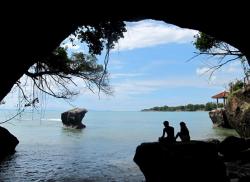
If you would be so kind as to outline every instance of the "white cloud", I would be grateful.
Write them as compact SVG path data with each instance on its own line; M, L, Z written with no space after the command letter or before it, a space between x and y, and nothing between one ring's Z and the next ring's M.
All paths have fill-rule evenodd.
M79 44L72 44L71 42L67 42L60 45L65 48L67 47L68 49L77 50L81 47L80 46Z
M243 68L242 70L240 62L232 62L234 63L230 63L228 66L228 67L225 68L225 71L228 73L233 73L242 71L243 73Z
M221 47L223 48L213 48L212 47L211 52L222 53L227 53L228 51L224 48L226 47ZM228 50L233 51L240 51L238 49L234 47L229 44L227 44L228 48Z
M238 60L238 62L235 62L229 63L216 70L214 69L212 69L210 68L215 66L214 63L210 62L212 63L207 62L209 66L203 66L196 69L196 74L199 76L203 76L209 78L209 81L215 81L216 79L220 79L226 77L227 77L231 79L233 74L235 78L240 76L243 75L243 70L241 66L241 64ZM226 79L227 81L228 83L228 79Z
M156 85L151 82L145 83L145 81L133 81L135 82L128 81L130 82L125 82L117 84L114 86L115 90L115 95L123 95L121 96L128 95L138 95L150 93L156 90L157 90L159 85L156 84Z
M194 79L188 78L190 79L178 78L169 78L167 79L162 79L142 80L128 80L121 83L117 84L114 85L115 93L115 95L136 95L147 94L158 90L165 89L176 88L183 87L202 88L206 88L210 86L205 82L202 80L198 79L197 78L195 82Z
M159 79L137 80L129 78L121 82L112 84L113 89L114 91L114 95L112 96L105 95L101 94L100 100L107 100L120 99L124 100L132 98L139 96L150 94L156 91L165 90L163 89L181 88L185 87L200 88L208 88L212 85L199 78L194 80L194 78L175 78ZM93 99L98 99L98 90L95 90L95 93L92 93L89 89L85 88L80 84L78 85L80 88L81 92L84 96L84 98Z
M127 78L136 77L144 75L145 74L139 73L114 73L110 75L111 80L112 79L119 78Z
M123 61L116 59L110 59L109 62L108 67L109 65L109 69L114 70L119 70L123 68L125 64L124 61Z
M145 21L141 21L133 23L128 23L127 30L128 31L124 33L124 38L119 40L118 44L116 44L115 50L123 51L124 50L133 50L131 49L150 47L162 44L175 43L187 43L192 41L195 34L197 34L197 31L188 29L184 29L177 27L173 25L169 25L163 22L156 21L150 20L143 20Z
M211 69L208 67L201 67L196 69L196 74L200 76L202 75L206 75L211 73Z
M211 82L216 81L217 77L215 75L211 75L210 80L213 81Z
M196 69L196 74L200 76L202 76L203 79L206 80L207 84L211 85L212 86L217 86L225 88L229 86L227 85L234 79L241 79L243 74L243 72L239 62L235 62L224 66L220 69L216 70L215 71L206 66L202 67ZM211 72L214 71L213 73Z

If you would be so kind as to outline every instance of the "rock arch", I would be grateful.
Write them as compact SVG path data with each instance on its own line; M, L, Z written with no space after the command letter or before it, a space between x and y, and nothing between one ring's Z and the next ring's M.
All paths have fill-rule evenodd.
M68 4L61 3L59 7L50 5L45 3L41 5L25 4L23 2L20 8L16 3L16 9L10 5L6 10L7 14L1 13L1 27L2 43L3 47L2 51L0 74L0 101L6 96L15 83L32 64L37 60L49 54L54 49L69 35L80 25L92 23L97 23L105 19L117 19L125 21L136 21L146 19L150 19L161 20L181 27L195 29L207 33L236 47L244 53L250 62L250 52L248 44L250 39L250 29L248 25L248 15L246 9L247 6L243 4L233 4L229 7L222 7L215 6L211 3L204 6L200 4L196 6L189 5L186 9L180 8L180 5L167 5L155 2L149 5L142 10L134 8L136 13L130 15L126 15L128 10L132 11L130 5L127 10L124 4L125 11L120 10L118 5L116 11L118 12L113 12L114 8L108 7L113 10L108 15L109 9L97 10L97 9L92 12L88 12L89 5L83 4L77 4L71 8ZM156 14L150 13L156 10L161 13ZM238 12L231 14L236 10L241 10ZM98 10L98 14L93 13Z

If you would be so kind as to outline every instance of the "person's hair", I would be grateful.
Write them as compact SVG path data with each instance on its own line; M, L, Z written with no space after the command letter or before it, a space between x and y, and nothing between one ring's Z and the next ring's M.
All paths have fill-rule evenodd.
M186 126L185 122L180 122L181 127L182 126Z

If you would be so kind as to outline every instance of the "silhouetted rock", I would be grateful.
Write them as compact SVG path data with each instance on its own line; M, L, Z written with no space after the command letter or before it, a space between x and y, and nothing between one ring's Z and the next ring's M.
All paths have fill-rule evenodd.
M87 112L87 110L83 108L74 108L74 109L67 111L61 114L61 118L62 122L65 126L73 127L77 129L81 129L86 127L83 123L82 125L82 120L85 115Z
M233 128L229 125L228 120L224 109L215 109L217 110L213 110L209 112L209 116L212 121L214 125L214 126L218 127L229 128Z
M230 136L225 139L219 144L219 151L225 158L225 160L231 160L246 159L250 159L250 139L245 139L232 136Z
M230 181L241 182L239 181L245 182L249 182L250 176L250 163L249 161L247 162L240 160L233 160L235 161L231 161L225 162L227 170L227 171L228 176L233 180Z
M6 129L0 126L0 161L6 156L14 153L15 152L15 148L19 142L17 138L13 135Z
M249 181L250 177L250 139L245 139L232 136L230 136L225 139L220 143L218 148L221 155L222 155L226 165L228 177L233 181L237 181L240 182Z
M135 163L139 166L145 177L147 181L153 182L174 181L190 181L194 182L209 181L209 182L213 181L224 182L228 181L226 174L226 169L223 161L219 158L217 150L217 144L207 142L197 141L192 141L185 143L177 142L174 144L163 144L158 142L150 143L143 143L137 147L136 152L134 159Z

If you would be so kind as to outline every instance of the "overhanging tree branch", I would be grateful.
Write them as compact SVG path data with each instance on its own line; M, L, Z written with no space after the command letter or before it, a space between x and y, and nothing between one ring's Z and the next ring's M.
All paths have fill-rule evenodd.
M189 61L197 57L202 55L206 55L209 58L213 57L217 57L218 59L217 65L209 65L209 70L207 71L211 71L210 78L214 72L222 67L228 63L236 60L240 60L241 64L242 64L245 75L249 74L249 66L248 69L244 62L248 62L247 61L246 57L238 50L226 43L218 40L213 37L210 36L201 32L199 32L199 34L195 36L195 41L194 43L195 47L201 52L195 52L196 55L189 59L188 61Z

